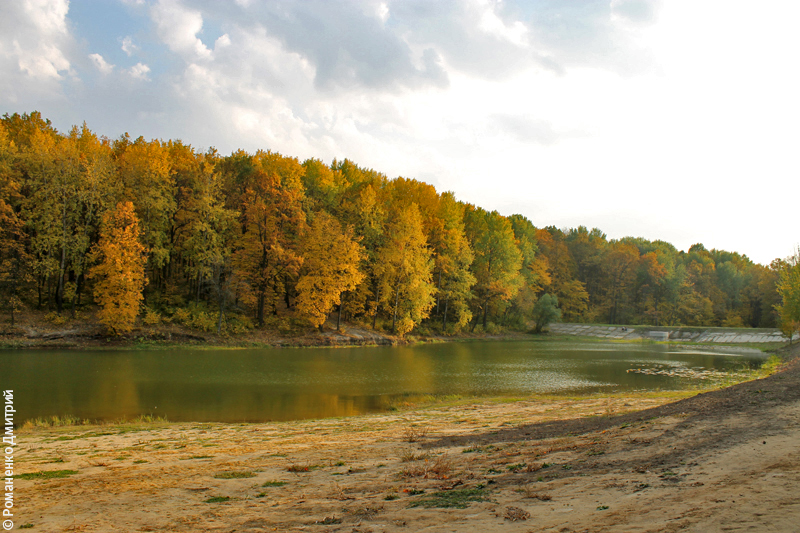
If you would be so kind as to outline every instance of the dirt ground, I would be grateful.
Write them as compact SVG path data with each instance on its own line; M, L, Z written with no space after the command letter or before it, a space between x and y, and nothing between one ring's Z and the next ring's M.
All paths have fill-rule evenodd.
M767 378L675 401L667 395L477 403L404 410L388 414L310 421L256 424L169 424L20 429L15 472L63 471L64 478L15 479L15 527L30 526L32 531L164 531L458 532L799 531L800 510L800 363L796 358L782 371Z

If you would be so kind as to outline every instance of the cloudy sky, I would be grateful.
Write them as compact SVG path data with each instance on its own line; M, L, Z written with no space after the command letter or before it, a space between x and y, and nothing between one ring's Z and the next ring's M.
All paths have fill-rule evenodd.
M800 239L797 201L800 196L800 76L798 70L800 3L787 1L507 0L230 0L15 0L0 3L0 113L40 111L62 131L85 120L91 129L114 139L126 131L135 136L180 139L201 150L213 146L222 151L268 149L300 158L349 159L392 177L401 176L423 180L462 199L505 214L521 213L539 225L600 227L611 239L630 235L670 241L681 250L701 241L706 247L738 251L761 263L789 255Z

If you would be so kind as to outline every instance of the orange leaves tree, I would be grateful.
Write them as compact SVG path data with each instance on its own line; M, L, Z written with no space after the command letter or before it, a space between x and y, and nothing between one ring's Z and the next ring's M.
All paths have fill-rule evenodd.
M89 276L94 282L94 298L101 308L98 314L99 320L117 335L132 330L143 296L143 290L147 282L145 275L146 248L140 241L139 221L131 202L120 202L115 209L104 214L100 238L92 251L92 259L98 263L91 268Z

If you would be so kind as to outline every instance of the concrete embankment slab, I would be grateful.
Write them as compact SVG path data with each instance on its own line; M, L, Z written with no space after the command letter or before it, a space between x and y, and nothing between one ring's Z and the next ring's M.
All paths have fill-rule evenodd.
M558 323L549 325L550 333L560 335L572 335L614 339L639 339L646 338L659 341L685 341L705 343L737 343L765 343L788 342L788 338L776 329L755 329L751 332L733 331L722 331L718 329L700 330L696 329L686 330L679 328L657 328L645 326L603 326L587 324L565 323ZM800 341L800 335L795 334L794 339Z

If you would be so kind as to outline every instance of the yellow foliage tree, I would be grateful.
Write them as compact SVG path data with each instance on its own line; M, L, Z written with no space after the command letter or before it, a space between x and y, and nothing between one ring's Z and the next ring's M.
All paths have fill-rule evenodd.
M422 220L416 204L412 204L409 208L396 212L387 227L387 239L378 256L378 261L374 268L378 281L379 299L385 309L392 311L392 332L401 336L412 330L415 325L428 316L430 310L434 304L435 287L432 283L433 260L423 232Z
M303 240L303 270L296 287L297 292L296 307L299 314L305 317L316 327L321 327L334 306L340 305L342 292L353 290L364 279L364 275L359 269L359 264L363 257L363 249L354 237L351 229L343 230L339 222L332 216L324 212L319 212L315 216Z
M97 318L117 335L132 330L143 296L143 290L146 284L145 269L147 250L140 240L139 221L132 202L119 202L115 210L104 215L100 238L92 252L92 260L98 262L90 271L89 277L94 280L94 299L102 307Z

